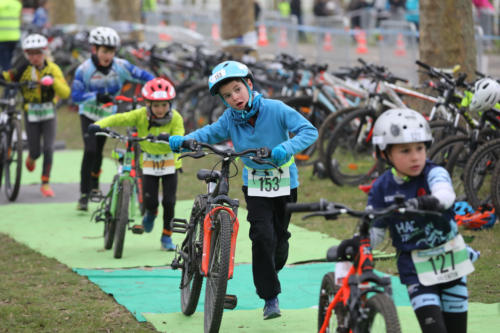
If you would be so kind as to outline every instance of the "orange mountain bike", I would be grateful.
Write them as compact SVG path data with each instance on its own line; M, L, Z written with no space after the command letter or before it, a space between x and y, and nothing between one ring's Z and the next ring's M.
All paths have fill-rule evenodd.
M397 204L382 210L357 211L338 203L322 200L316 203L303 203L287 204L288 212L313 212L312 214L304 216L304 219L316 216L321 216L327 219L335 219L341 214L347 214L361 219L359 227L359 237L344 241L338 246L331 247L327 253L327 261L336 263L335 272L330 272L324 275L321 285L318 308L318 332L357 333L379 332L396 333L401 332L396 308L392 298L392 290L390 277L381 277L374 273L374 263L370 241L369 231L370 223L375 219L409 211Z
M171 265L173 269L181 268L182 274L180 286L181 292L181 310L186 315L191 315L196 311L204 276L206 280L204 308L204 332L218 332L221 324L224 309L235 309L238 298L234 295L226 295L227 281L233 277L234 260L236 240L239 224L237 217L237 211L239 204L238 199L231 199L228 195L229 191L230 167L238 157L245 156L260 164L269 164L277 168L272 162L263 159L270 157L269 148L250 149L240 152L236 152L231 148L224 148L191 140L185 140L182 146L194 152L185 153L180 157L202 158L210 153L201 149L206 148L221 158L212 169L202 169L198 171L197 178L207 183L207 193L198 195L195 199L189 221L174 218L172 224L172 231L186 234L184 241L176 250L176 255ZM219 171L214 169L219 163L221 166Z

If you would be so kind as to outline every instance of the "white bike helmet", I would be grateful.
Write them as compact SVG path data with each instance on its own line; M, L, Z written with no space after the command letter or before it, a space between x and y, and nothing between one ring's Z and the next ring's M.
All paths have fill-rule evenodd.
M472 111L479 112L491 109L500 101L500 84L496 80L489 78L484 78L477 81L475 85L475 90L469 109Z
M428 121L418 112L411 109L398 108L396 109L390 109L384 112L379 116L374 124L372 142L380 151L384 151L388 145L395 144L399 144L419 142L431 143L433 138Z
M118 48L120 44L120 38L115 30L111 28L107 27L97 27L90 32L89 36L88 41L91 45L102 46L106 46L111 47Z
M22 40L22 48L25 52L25 50L36 49L43 49L47 47L48 45L48 41L46 37L42 35L38 34L31 34Z

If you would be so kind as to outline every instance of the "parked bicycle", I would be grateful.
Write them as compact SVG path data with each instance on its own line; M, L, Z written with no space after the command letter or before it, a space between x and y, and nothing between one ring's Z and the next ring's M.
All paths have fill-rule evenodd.
M324 275L321 285L318 308L318 331L322 333L327 332L400 332L401 330L396 308L392 298L392 290L390 277L382 277L374 274L374 263L370 241L369 228L373 220L398 214L437 215L441 213L403 208L404 197L396 198L396 203L384 209L359 211L354 210L342 204L321 199L321 201L313 203L301 203L287 204L288 212L313 212L303 217L305 219L316 216L324 217L326 219L335 219L343 213L361 219L359 226L359 242L352 240L343 242L338 246L331 247L327 253L327 261L336 263L335 272L330 272Z
M133 135L122 135L114 131L107 129L96 133L96 135L102 135L113 138L125 143L127 149L115 149L112 155L118 162L118 168L117 173L114 177L109 190L105 196L99 191L92 191L90 195L90 201L101 203L91 217L96 222L104 222L104 249L111 249L114 242L114 258L122 258L126 229L130 229L136 233L143 233L129 225L134 221L136 205L136 195L138 179L133 166L134 157L133 144L141 141L160 142L155 137L151 136L140 138Z
M37 82L26 81L19 83L12 82L12 83L0 80L0 85L4 87L4 98L0 98L0 188L4 179L5 184L5 191L7 198L11 201L15 201L19 193L21 182L23 159L22 152L23 148L21 114L21 110L18 106L23 105L16 100L17 92L22 86L29 85L37 85Z
M236 158L244 156L259 164L269 164L278 169L274 163L264 159L270 157L270 152L269 148L250 149L240 152L236 152L231 148L226 149L221 147L191 140L185 140L182 146L194 152L182 154L180 158L186 157L199 158L206 156L211 153L201 150L206 147L212 153L221 157L212 169L202 169L198 171L197 178L207 183L207 193L198 195L195 199L189 221L173 218L172 231L186 234L185 238L181 245L176 251L176 255L172 263L172 269L182 269L182 276L180 285L181 293L181 310L186 315L192 315L197 307L204 276L207 280L205 292L204 311L204 332L218 332L222 319L223 309L233 309L237 303L237 297L233 295L226 295L227 281L233 277L235 248L239 223L237 218L238 200L228 197L229 190L230 168ZM214 169L220 163L220 170ZM272 181L270 176L265 181ZM261 186L267 186L266 182Z

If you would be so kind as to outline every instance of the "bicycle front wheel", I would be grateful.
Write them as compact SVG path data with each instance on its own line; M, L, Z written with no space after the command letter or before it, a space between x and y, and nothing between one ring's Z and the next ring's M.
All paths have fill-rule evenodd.
M401 330L396 308L392 299L387 294L379 293L369 298L365 305L365 310L368 310L368 316L360 322L360 332L369 333L385 332L386 333L400 333Z
M105 214L104 229L104 248L107 250L111 249L113 244L116 226L117 217L115 214L114 218L111 213L113 196L114 196L114 192L110 196L106 197L105 210L106 210ZM116 174L111 185L111 189L113 189L115 185L119 178Z
M125 233L127 229L129 217L129 207L130 199L132 191L132 185L129 179L124 179L121 184L121 187L118 196L118 202L116 214L116 224L115 237L114 258L121 258L123 250L124 243Z
M327 314L327 308L339 290L339 286L335 282L335 272L329 272L324 275L322 281L320 291L318 309L318 331L321 330ZM334 313L331 315L326 332L343 332L346 328L347 309L342 302L339 302L334 309Z
M204 318L204 332L214 333L219 331L223 313L228 277L230 257L232 226L230 216L228 212L224 210L220 210L215 217L214 226L211 237L211 244L208 270L205 293Z
M207 201L206 196L200 195L196 197L192 208L189 223L191 228L187 239L183 244L181 249L182 253L187 254L187 258L183 258L181 286L181 309L184 315L190 315L194 313L199 300L201 289L203 282L203 277L200 272L201 250L201 246L203 239L203 222L205 214L206 203Z
M22 161L22 141L21 122L17 119L12 119L11 126L12 124L12 129L7 138L6 162L4 166L5 184L5 191L6 195L10 201L15 201L19 193L21 181Z
M500 211L500 163L497 163L497 165L494 171L493 177L492 179L491 186L492 202L495 208L495 212L499 213Z

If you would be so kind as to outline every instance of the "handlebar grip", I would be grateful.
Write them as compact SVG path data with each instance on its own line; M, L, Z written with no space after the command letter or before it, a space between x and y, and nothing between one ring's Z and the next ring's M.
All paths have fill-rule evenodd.
M183 148L190 150L196 150L197 142L197 141L193 139L188 139L190 140L184 140L181 146Z
M428 70L431 70L431 67L428 65L418 60L416 60L416 64Z
M296 212L309 212L322 210L323 206L322 202L316 202L312 203L288 203L286 207L286 209L289 213Z

